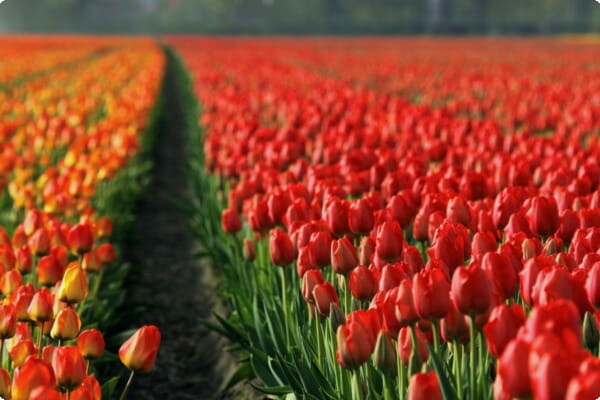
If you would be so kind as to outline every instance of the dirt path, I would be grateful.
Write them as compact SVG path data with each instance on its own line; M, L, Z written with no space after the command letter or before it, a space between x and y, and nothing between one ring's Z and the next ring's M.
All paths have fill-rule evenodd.
M240 394L231 393L226 396L219 393L218 389L233 364L230 356L224 352L222 339L199 323L199 319L209 317L216 301L212 268L193 258L196 244L193 237L185 225L185 217L173 204L173 199L183 199L188 189L186 177L184 171L186 161L183 117L176 86L176 79L173 68L169 64L165 84L165 99L166 109L154 152L153 181L145 198L138 208L134 230L134 241L129 247L125 258L140 269L138 277L129 288L128 295L130 301L156 304L136 321L132 321L132 328L145 324L156 324L162 333L162 341L155 369L151 374L137 376L130 393L129 399L240 399Z

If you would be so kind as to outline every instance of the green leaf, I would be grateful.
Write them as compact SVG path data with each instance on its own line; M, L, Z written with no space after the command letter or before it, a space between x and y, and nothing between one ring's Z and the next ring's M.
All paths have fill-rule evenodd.
M249 362L243 362L237 369L229 378L223 386L221 390L224 392L228 390L239 383L243 381L250 380L256 377Z
M112 378L107 381L101 386L102 398L105 399L110 399L112 398L117 385L120 379L121 378L117 376Z
M288 386L275 386L267 387L261 386L251 383L250 384L251 386L258 391L259 391L266 394L277 395L281 396L282 395L286 395L290 393L291 393L291 388Z
M431 344L427 343L431 360L432 360L433 368L438 376L442 393L445 400L459 400L456 393L454 388L451 383L451 381L447 376L441 361L438 354L434 350Z

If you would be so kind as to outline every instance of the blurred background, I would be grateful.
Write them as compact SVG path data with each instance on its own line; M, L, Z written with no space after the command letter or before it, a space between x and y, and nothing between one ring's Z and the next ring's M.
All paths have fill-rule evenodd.
M600 31L600 4L595 0L5 0L0 5L0 31L9 32L167 33L278 34L521 34L591 33Z

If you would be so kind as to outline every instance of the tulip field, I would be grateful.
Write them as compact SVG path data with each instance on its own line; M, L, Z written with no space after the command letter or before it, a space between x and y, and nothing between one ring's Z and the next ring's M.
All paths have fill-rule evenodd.
M172 343L207 341L206 337L148 322L127 301L141 266L128 262L133 242L145 242L133 228L141 203L160 194L155 149L169 145L174 130L184 138L185 189L169 194L168 206L185 215L185 223L168 227L148 221L156 236L186 232L194 242L194 256L216 273L215 294L226 307L207 319L184 310L193 300L169 280L170 260L151 259L160 275L155 288L171 300L153 313L176 313L225 337L235 368L220 379L222 392L239 391L227 398L334 400L504 399L593 400L600 395L600 40L589 38L304 38L167 36L159 39L140 37L0 37L0 352L0 398L9 400L84 400L149 398L135 390L143 385L152 394L153 374L181 378L160 364L162 359L176 363L184 354L161 354L161 331L164 351L183 351ZM183 399L184 385L176 385L168 398ZM206 372L186 369L186 380Z

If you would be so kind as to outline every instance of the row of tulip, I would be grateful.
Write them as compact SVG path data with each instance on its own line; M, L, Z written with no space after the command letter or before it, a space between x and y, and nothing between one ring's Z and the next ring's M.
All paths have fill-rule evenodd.
M193 94L188 93L190 141L194 145L192 178L199 205L190 209L194 218L190 225L223 275L223 290L233 311L229 318L217 316L219 323L205 322L237 343L242 365L228 384L257 376L264 384L257 389L275 395L316 399L382 399L489 398L594 399L600 390L599 336L596 320L600 302L600 173L599 113L584 111L586 120L573 121L572 109L597 109L596 78L577 84L566 68L551 74L556 87L567 87L574 95L559 97L535 88L537 100L559 102L560 110L549 127L570 126L559 134L535 135L542 130L531 125L517 131L493 119L497 111L519 116L520 99L487 106L484 98L520 98L526 94L509 85L477 86L489 77L488 62L461 71L457 60L450 75L439 69L443 59L465 60L442 47L419 42L363 40L262 40L173 38L170 42L177 48L194 76L194 83L180 81L196 93L203 111L196 122ZM457 80L467 81L490 118L478 118L442 104L415 104L390 92L387 85L369 85L369 74L387 76L388 70L378 71L378 57L391 58L403 48L436 55L437 63L423 66L453 80L436 79L433 86L423 83L427 76L414 78L421 97L455 94ZM528 43L526 50L532 54L524 63L499 49L484 51L495 71L521 71L539 84L546 79L544 57L558 58L570 51L589 61L598 47L543 41ZM582 61L577 72L593 78L597 68ZM455 42L456 47L475 48L472 57L487 42ZM346 79L364 66L360 79ZM360 57L359 68L345 61ZM340 62L330 61L325 52L337 55ZM531 114L540 113L536 99Z
M117 357L105 350L104 330L114 325L115 311L123 300L123 282L129 268L119 263L117 255L136 196L141 193L143 174L147 170L144 143L154 133L160 102L155 105L161 88L164 59L162 51L153 41L145 39L126 40L112 39L93 40L86 45L81 39L72 39L78 53L89 53L93 55L64 65L65 54L71 54L60 46L60 38L54 42L56 50L36 51L31 57L49 57L42 64L48 71L28 77L2 91L3 107L8 107L3 119L0 161L2 168L2 212L7 216L0 227L0 291L4 297L0 307L0 397L13 400L40 399L79 399L94 400L111 397L119 378L112 378L101 386L95 376L98 366ZM135 372L148 372L153 368L160 341L160 334L155 326L144 326L121 345L118 356L131 373L121 398L125 398ZM106 50L97 53L98 46L105 46Z

